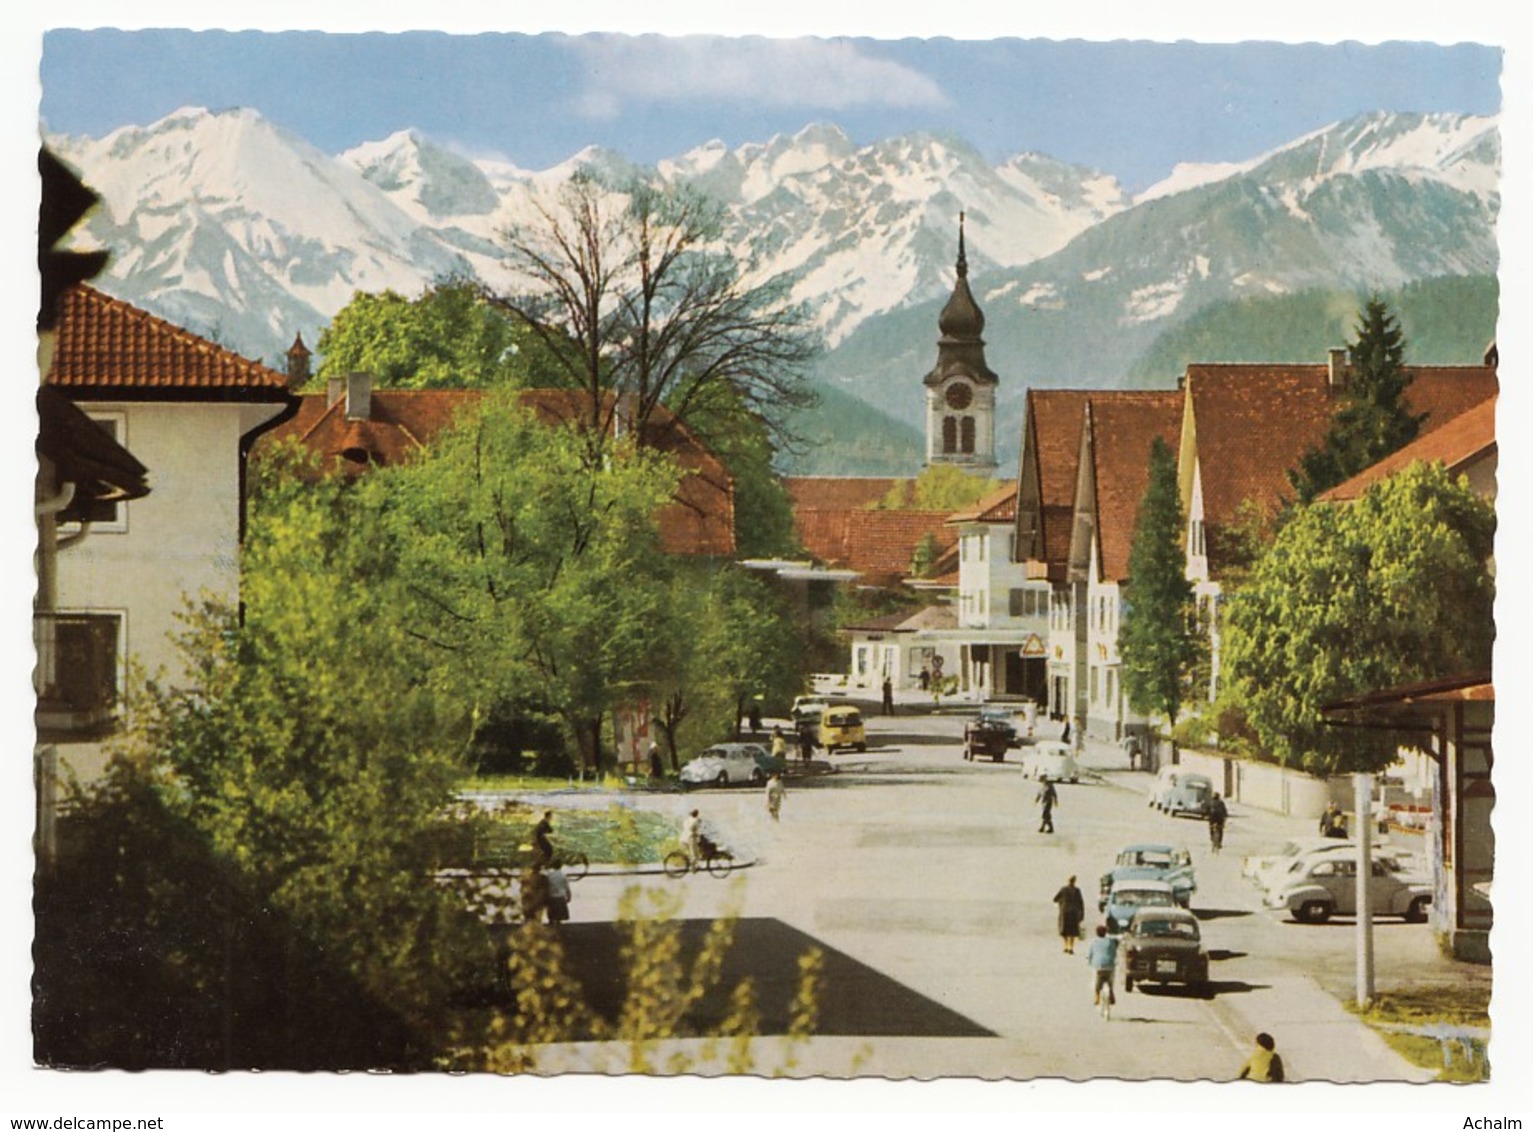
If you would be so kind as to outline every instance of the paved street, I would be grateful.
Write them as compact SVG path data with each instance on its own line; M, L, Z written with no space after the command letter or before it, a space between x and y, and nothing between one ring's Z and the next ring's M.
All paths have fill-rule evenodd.
M753 863L728 880L593 875L578 883L569 928L572 951L602 947L597 932L615 916L621 891L636 881L682 894L694 930L738 901L740 933L727 979L751 974L762 995L765 1032L771 1033L791 993L794 957L811 945L827 951L826 994L813 1051L794 1072L928 1078L942 1076L1227 1080L1235 1075L1258 1029L1274 1033L1292 1079L1349 1081L1426 1080L1340 1007L1354 985L1355 934L1350 920L1301 926L1260 910L1256 890L1239 875L1244 854L1268 851L1309 823L1235 807L1221 856L1209 853L1204 823L1165 817L1144 805L1145 774L1130 774L1115 747L1088 747L1091 781L1061 786L1054 835L1036 833L1035 784L1022 777L1015 752L1002 764L961 760L961 716L923 714L869 719L869 752L833 756L836 773L790 781L780 823L770 822L760 790L740 788L637 797L633 804L681 814L695 805L725 844ZM1053 893L1073 873L1088 900L1088 927L1095 922L1095 885L1119 846L1138 839L1186 844L1194 852L1199 886L1193 905L1202 922L1215 994L1204 1000L1175 987L1122 993L1111 1023L1093 1012L1084 955L1063 955L1055 930ZM1376 987L1443 979L1489 979L1489 970L1441 960L1428 927L1382 919L1375 924Z

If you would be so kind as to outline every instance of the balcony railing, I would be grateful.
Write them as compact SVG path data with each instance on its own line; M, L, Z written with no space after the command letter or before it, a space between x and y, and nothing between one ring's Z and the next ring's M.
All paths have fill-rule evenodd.
M120 617L114 614L46 612L34 614L34 639L38 658L33 680L37 694L36 723L40 741L49 742L89 740L110 733L116 722Z

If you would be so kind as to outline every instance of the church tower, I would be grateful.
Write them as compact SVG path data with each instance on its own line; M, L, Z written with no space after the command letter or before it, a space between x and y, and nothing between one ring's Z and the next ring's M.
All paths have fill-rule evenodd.
M939 337L937 364L925 377L927 409L927 465L953 464L985 474L995 470L995 400L998 376L985 365L983 333L985 320L969 288L964 232L964 216L961 212L955 287L938 320Z

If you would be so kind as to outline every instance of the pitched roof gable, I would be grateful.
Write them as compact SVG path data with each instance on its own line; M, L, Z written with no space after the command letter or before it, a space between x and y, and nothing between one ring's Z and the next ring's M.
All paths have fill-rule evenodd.
M1269 510L1294 494L1287 474L1308 450L1322 442L1343 399L1330 387L1328 368L1323 365L1200 364L1188 366L1185 384L1196 440L1206 522L1217 525L1234 521L1241 503L1249 499ZM1433 428L1495 395L1497 384L1495 368L1484 365L1460 367L1406 367L1414 375L1404 397L1411 411L1429 414L1423 428Z
M953 513L948 520L950 524L971 523L1012 523L1016 520L1018 487L1016 481L1008 481L999 488L989 493L969 509Z
M1319 499L1330 502L1343 502L1357 499L1371 487L1418 461L1442 463L1450 473L1456 473L1477 460L1494 452L1496 448L1495 421L1496 399L1492 397L1421 436L1396 452L1321 495Z
M1175 457L1184 399L1179 391L1144 392L1135 397L1093 397L1091 401L1091 430L1090 445L1094 467L1100 576L1106 581L1122 581L1128 577L1128 563L1138 512L1149 483L1149 454L1154 440L1160 438Z
M285 374L232 352L171 323L87 285L77 285L64 294L50 370L44 379L76 400L216 400L280 402L289 398Z

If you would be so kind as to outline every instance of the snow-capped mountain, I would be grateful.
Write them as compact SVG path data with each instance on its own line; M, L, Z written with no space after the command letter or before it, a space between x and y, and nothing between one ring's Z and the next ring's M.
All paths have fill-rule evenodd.
M961 137L923 132L859 146L829 123L731 149L715 140L657 165L654 176L710 194L726 209L725 244L746 259L751 281L780 280L813 310L829 347L822 378L913 423L921 420L920 380L935 356L936 313L952 287L959 212L965 212L970 280L987 316L988 357L1002 379L1002 404L1015 413L1026 384L1116 384L1155 337L1207 306L1247 295L1284 294L1314 286L1369 290L1436 276L1495 273L1500 149L1496 118L1378 113L1339 123L1245 162L1183 167L1133 200L1111 176L1028 153L994 166ZM312 347L326 321L359 290L414 294L445 273L470 273L496 287L509 285L501 261L502 232L532 220L576 167L593 164L615 175L638 171L620 154L588 148L546 171L463 157L411 130L330 157L250 110L215 112L188 108L147 127L124 128L102 139L50 137L50 144L103 198L83 237L114 252L100 287L255 357L274 360L299 331Z

